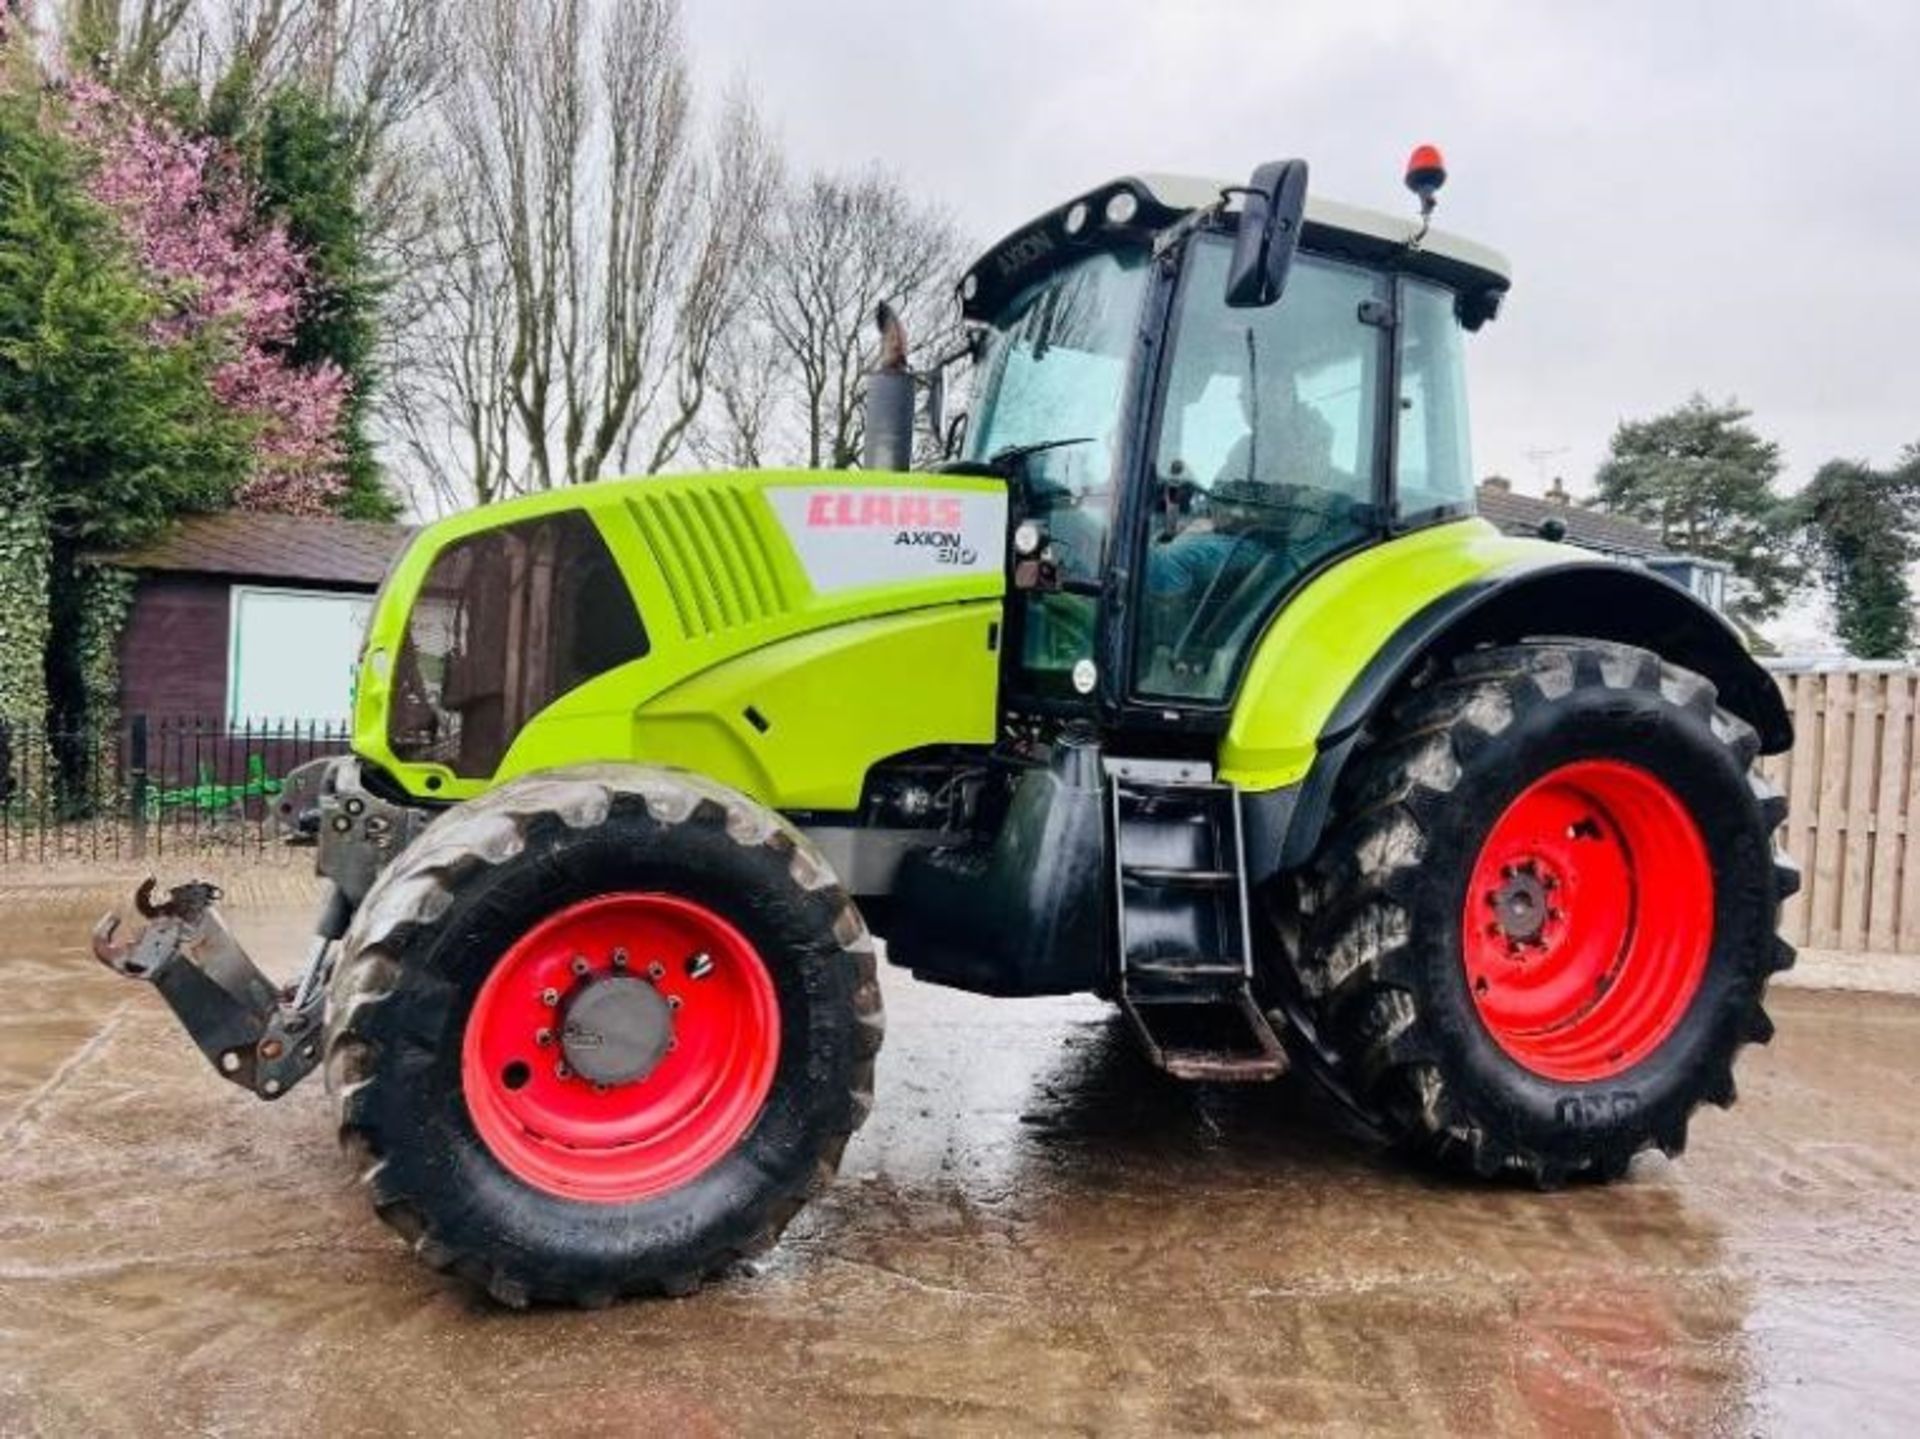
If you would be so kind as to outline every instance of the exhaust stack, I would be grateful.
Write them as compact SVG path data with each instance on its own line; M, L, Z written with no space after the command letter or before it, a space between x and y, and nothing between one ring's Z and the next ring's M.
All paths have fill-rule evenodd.
M865 470L904 471L911 467L913 450L914 380L907 363L907 337L900 319L888 303L881 302L875 316L881 339L881 351L878 366L868 377L865 401L865 431L862 463Z

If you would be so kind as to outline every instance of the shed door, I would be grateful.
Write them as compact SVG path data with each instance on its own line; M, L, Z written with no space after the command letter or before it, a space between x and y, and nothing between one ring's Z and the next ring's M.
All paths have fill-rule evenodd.
M356 663L372 604L372 596L238 586L231 591L231 641L228 680L228 721L256 720L314 722L343 725L349 721Z

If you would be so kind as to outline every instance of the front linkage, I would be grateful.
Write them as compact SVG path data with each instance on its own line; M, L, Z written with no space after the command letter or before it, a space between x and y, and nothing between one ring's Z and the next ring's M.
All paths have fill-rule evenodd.
M173 887L164 901L154 903L155 879L144 880L134 898L135 909L150 923L129 941L118 938L120 916L109 912L92 930L93 954L115 974L152 983L220 1075L268 1101L284 1095L319 1064L325 984L335 945L379 870L423 828L429 815L373 797L361 788L356 761L329 759L303 766L287 778L276 816L290 843L318 844L316 869L330 881L306 964L294 985L278 986L255 965L218 915L219 887L198 879Z

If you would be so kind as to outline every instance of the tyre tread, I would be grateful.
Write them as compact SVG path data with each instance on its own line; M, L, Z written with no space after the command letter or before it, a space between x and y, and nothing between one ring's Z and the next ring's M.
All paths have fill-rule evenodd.
M1457 1103L1423 1035L1418 1006L1411 896L1420 879L1428 838L1423 819L1449 805L1478 747L1534 706L1551 703L1581 684L1649 691L1711 723L1712 733L1749 768L1758 757L1759 739L1751 725L1721 708L1712 682L1638 647L1590 640L1548 640L1500 646L1461 655L1429 683L1398 698L1340 781L1327 840L1291 886L1300 921L1283 950L1320 1033L1340 1057L1340 1081L1350 1097L1398 1147L1486 1177L1516 1171L1543 1188L1580 1176L1607 1181L1624 1175L1635 1153L1652 1146L1676 1156L1685 1148L1689 1116L1702 1103L1729 1106L1735 1097L1730 1055L1714 1063L1687 1115L1629 1148L1600 1149L1573 1161L1504 1142ZM1777 847L1786 801L1755 771L1750 780L1767 832L1774 837L1773 894L1776 906L1799 888L1799 870ZM1735 1047L1771 1038L1763 975ZM1777 936L1764 968L1775 972L1792 966L1794 948Z
M727 788L690 772L611 765L575 767L506 785L442 815L378 879L355 916L329 987L325 1075L336 1104L340 1140L380 1219L401 1235L429 1267L457 1277L504 1306L520 1309L536 1302L598 1307L623 1296L690 1294L706 1281L771 1248L805 1203L833 1181L846 1144L872 1109L875 1060L885 1035L874 943L858 910L813 844L780 817ZM365 1032L368 1011L392 998L401 981L404 949L419 930L431 927L449 911L463 879L524 853L533 825L555 817L572 829L589 829L605 822L623 796L639 796L657 824L679 826L716 807L727 836L742 847L771 849L785 857L788 875L804 891L832 890L839 907L832 932L854 974L855 1058L844 1125L823 1137L822 1157L791 1192L777 1196L751 1234L688 1270L629 1285L566 1287L528 1277L496 1256L462 1250L444 1240L416 1198L398 1189L378 1121L379 1043ZM452 988L415 967L408 977Z

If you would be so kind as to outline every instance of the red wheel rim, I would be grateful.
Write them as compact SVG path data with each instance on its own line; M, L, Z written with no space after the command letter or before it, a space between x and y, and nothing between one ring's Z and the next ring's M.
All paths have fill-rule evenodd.
M1651 1054L1678 1026L1703 981L1712 939L1714 886L1706 845L1685 806L1660 779L1633 764L1593 760L1562 765L1534 783L1510 803L1486 837L1469 881L1463 919L1463 955L1469 986L1484 1027L1507 1054L1537 1075L1573 1083L1601 1080L1621 1074Z
M482 985L467 1022L462 1049L462 1087L475 1127L493 1155L518 1178L550 1194L581 1201L623 1203L652 1197L690 1182L729 1152L759 1116L771 1089L779 1052L780 1014L771 976L752 944L730 923L698 903L665 894L628 892L578 902L541 921L507 950ZM643 1076L597 1085L568 1064L567 1014L589 987L618 978L651 985L645 1005L666 1027L662 1051Z

